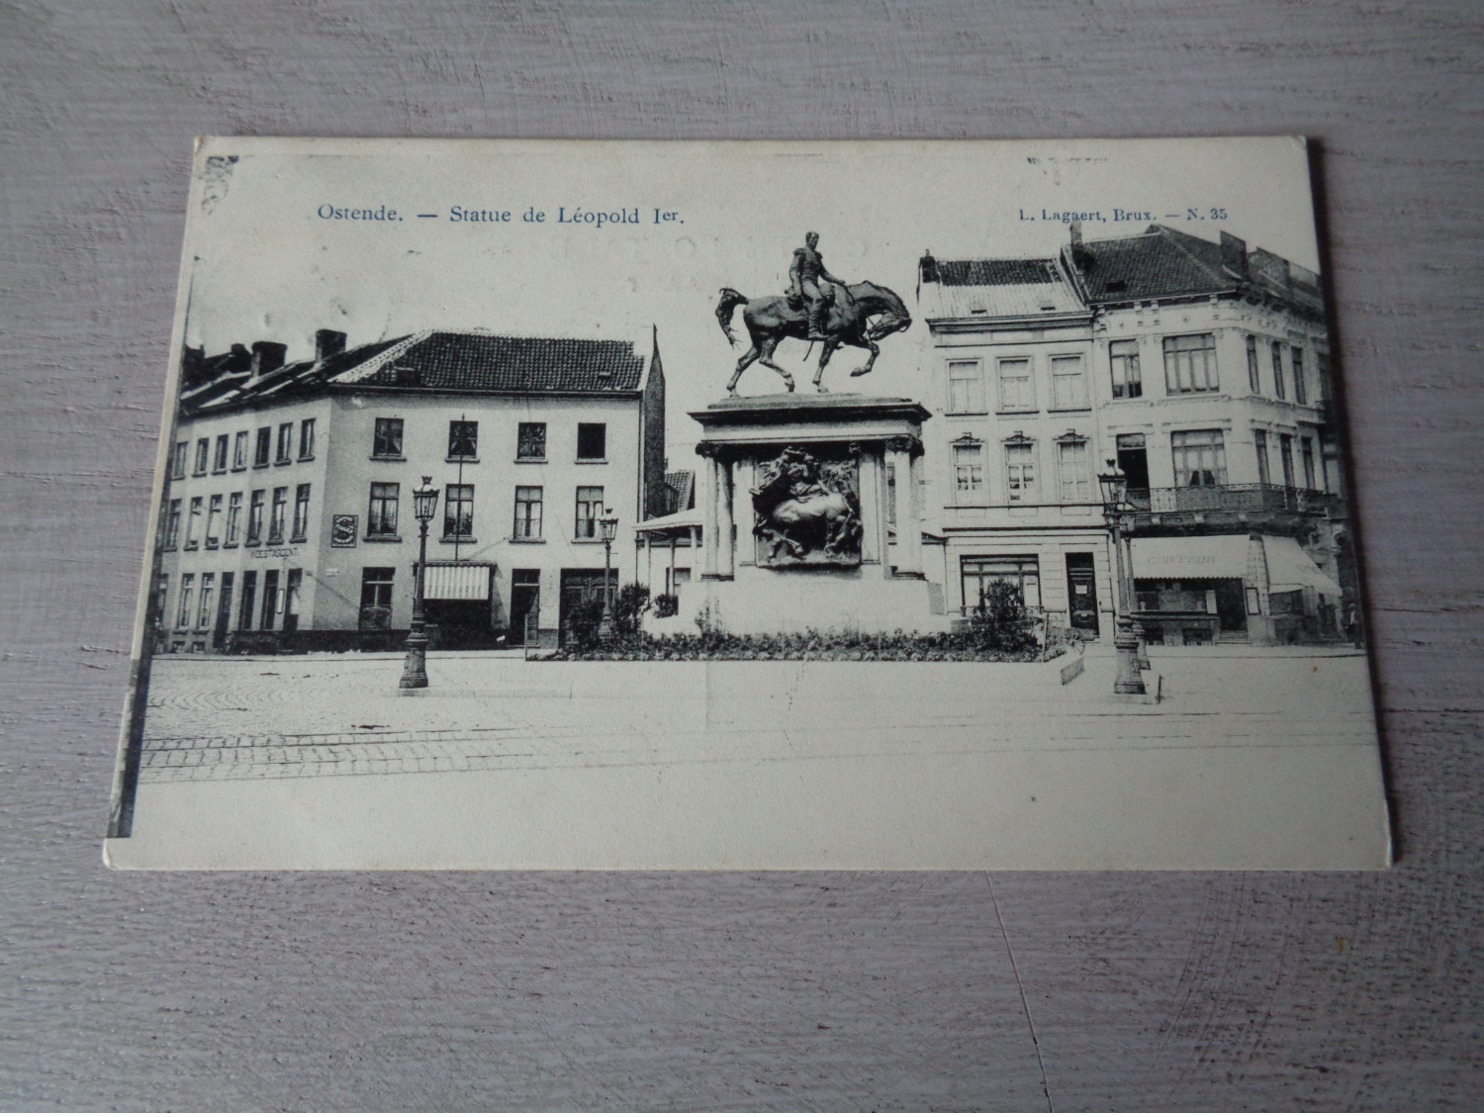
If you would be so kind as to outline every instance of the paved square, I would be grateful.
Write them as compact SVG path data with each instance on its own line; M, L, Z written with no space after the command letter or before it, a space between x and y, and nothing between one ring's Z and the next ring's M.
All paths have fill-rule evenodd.
M1146 865L1336 866L1377 862L1384 815L1366 662L1358 652L1225 648L1150 649L1169 698L1158 706L1124 704L1111 697L1113 659L1093 652L1084 675L1064 687L1048 665L746 662L644 663L529 663L508 654L433 655L427 692L399 695L397 657L344 655L269 658L161 657L154 663L134 838L110 846L115 863L126 864L148 849L151 862L271 867L383 865L517 867L1002 867Z

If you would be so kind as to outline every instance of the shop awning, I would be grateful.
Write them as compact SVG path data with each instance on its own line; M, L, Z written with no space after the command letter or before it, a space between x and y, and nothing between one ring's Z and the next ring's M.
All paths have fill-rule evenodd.
M424 597L429 600L444 600L487 601L489 597L491 563L433 563L429 562L424 582Z
M1342 590L1332 577L1322 571L1294 540L1289 538L1264 536L1263 541L1267 562L1271 591L1280 592L1311 587L1319 593L1338 601L1342 595Z
M1247 535L1138 538L1132 539L1133 575L1136 579L1242 579L1247 575L1250 543Z

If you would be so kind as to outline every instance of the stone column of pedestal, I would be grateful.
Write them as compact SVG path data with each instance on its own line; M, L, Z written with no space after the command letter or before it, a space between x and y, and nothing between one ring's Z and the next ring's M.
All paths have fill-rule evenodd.
M896 570L899 575L922 576L923 570L920 515L918 505L916 466L918 443L915 438L900 437L887 440L886 447L896 480Z
M717 576L719 552L718 541L719 470L714 447L704 444L696 448L703 461L703 476L700 496L702 504L702 550L700 576L704 578L713 578Z
M730 459L712 462L717 474L717 515L716 572L719 577L732 578L735 574L735 518L733 505L735 489L734 478L734 464Z
M885 488L879 455L868 450L858 454L860 497L862 517L861 559L866 563L880 562L884 570L890 571L887 565L888 551L886 501Z

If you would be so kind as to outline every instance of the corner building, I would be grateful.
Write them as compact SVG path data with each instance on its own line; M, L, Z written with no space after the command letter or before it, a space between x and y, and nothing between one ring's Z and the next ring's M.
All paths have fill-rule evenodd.
M410 625L420 540L411 494L429 476L440 497L428 534L427 617L438 646L516 646L531 638L555 644L572 604L602 588L606 561L598 520L607 508L630 526L664 509L664 376L656 341L535 337L431 330L348 349L343 334L320 330L313 358L285 364L285 346L262 342L214 357L188 350L159 533L159 569L153 611L157 649L172 653L396 648ZM610 584L635 577L635 551L627 546L613 549Z
M1050 621L1110 640L1116 591L1097 475L1114 459L1127 476L1135 523L1132 547L1136 613L1153 643L1248 642L1264 644L1335 638L1358 595L1340 471L1321 292L1316 274L1222 232L1219 244L1156 224L1133 236L1086 242L1074 223L1069 241L1054 258L938 260L928 253L920 263L919 309L929 326L928 376L939 416L931 425L933 506L942 514L936 533L951 610L971 610L986 580L1013 580Z

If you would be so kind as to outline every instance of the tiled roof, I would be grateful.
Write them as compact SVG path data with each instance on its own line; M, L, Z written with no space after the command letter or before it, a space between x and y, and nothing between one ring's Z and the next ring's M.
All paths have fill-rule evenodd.
M942 260L937 262L939 281L943 286L987 286L1059 283L1061 278L1054 261L1047 259L1011 259Z
M1048 313L1075 314L1087 310L1055 260L1042 258L1012 259L936 260L939 284L925 284L922 291L924 315L929 319L953 319L983 316L988 318L1033 317Z
M694 507L694 474L690 471L670 471L665 474L665 484L676 493L676 510L684 510Z
M240 361L222 362L230 370L181 392L181 409L192 413L308 395L334 386L358 384L457 391L623 393L639 389L645 364L632 342L594 339L527 338L478 333L426 331L355 347L323 359L293 362L258 377L238 368Z
M1318 313L1322 308L1322 293L1317 274L1259 248L1246 253L1245 275L1224 265L1223 245L1165 226L1152 223L1143 233L1104 240L1088 240L1061 258L1076 266L1088 305L1223 294L1239 291L1266 294ZM938 283L924 283L922 291L929 317L955 318L973 315L1014 316L1081 310L1082 300L1063 276L1061 264L1055 259L934 260ZM1243 246L1235 241L1238 261Z
M431 331L413 338L410 343L369 370L356 369L335 381L377 385L413 384L430 389L511 392L629 392L639 389L645 364L632 342L594 339L516 337L490 334Z
M1239 280L1222 269L1221 245L1153 224L1142 235L1087 242L1075 254L1091 302L1119 302L1216 293L1235 290Z

